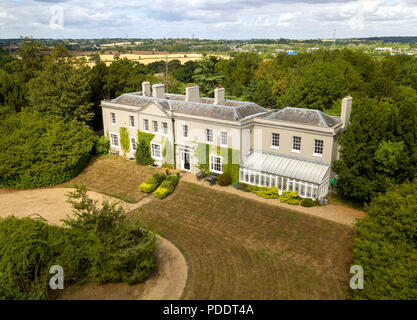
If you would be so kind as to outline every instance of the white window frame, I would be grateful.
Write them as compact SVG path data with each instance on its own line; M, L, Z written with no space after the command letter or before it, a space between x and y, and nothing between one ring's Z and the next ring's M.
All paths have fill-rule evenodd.
M300 153L301 151L301 144L302 140L300 136L293 136L292 139L292 148L291 152ZM297 142L299 145L299 149L295 149L294 147L296 142L295 141L296 138L299 138L299 142Z
M271 148L274 149L279 149L280 134L275 132L274 131L271 135ZM278 145L274 145L274 135L277 135L277 139Z
M148 132L149 132L149 121L148 119L144 119L143 122L143 131Z
M120 138L118 133L110 132L109 133L111 147L118 148L120 148ZM113 144L112 134L113 136L114 134L117 138L118 145Z
M155 133L158 133L159 128L158 121L152 120L152 129L153 131L151 132Z
M166 122L162 122L162 134L164 135L168 135L168 123Z
M137 143L136 138L131 136L130 139L130 145L131 151L134 151L132 152L136 151L136 145ZM133 145L132 143L132 138L134 141Z
M206 129L206 141L208 144L212 144L214 140L214 133L213 129ZM209 138L209 132L211 132L211 140L207 139Z
M114 112L110 112L111 123L112 125L116 125L116 114Z
M226 130L222 130L221 132L220 130L220 145L224 147L228 147L228 132ZM226 143L224 143L224 139L223 141L224 136L223 136L225 133L225 137Z
M215 173L222 174L223 172L223 157L221 156L214 155L210 155L209 159L209 163L210 171ZM220 163L221 171L220 170L216 170L214 167L217 163L216 164L213 160L216 158L216 159L220 159Z
M184 124L181 126L182 130L182 137L186 139L188 139L189 135L189 130L188 125Z
M158 143L155 143L151 142L151 150L152 158L158 160L162 160L162 145ZM157 157L154 153L154 150L153 146L159 146L159 151L160 155L158 156Z
M129 124L131 128L134 128L135 126L135 119L133 115L129 115Z
M319 157L323 157L324 147L324 140L320 139L314 139L314 145L313 156ZM317 148L321 148L321 153L318 153L316 152ZM317 146L317 142L321 142L321 146Z

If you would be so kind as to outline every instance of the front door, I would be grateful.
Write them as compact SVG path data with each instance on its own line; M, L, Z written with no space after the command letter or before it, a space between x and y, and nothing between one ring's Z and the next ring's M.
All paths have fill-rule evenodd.
M186 150L182 150L181 153L181 169L186 170L191 170L191 158L190 151Z

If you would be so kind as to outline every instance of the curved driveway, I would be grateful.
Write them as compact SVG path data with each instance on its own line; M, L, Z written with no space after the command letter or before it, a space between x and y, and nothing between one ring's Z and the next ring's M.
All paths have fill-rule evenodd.
M68 188L47 188L28 190L4 192L0 193L0 217L6 217L12 214L18 217L28 216L32 214L38 214L47 220L50 224L61 224L63 219L72 214L72 208L70 204L66 202L67 199L66 194L72 189ZM164 238L157 236L156 260L158 265L158 269L156 275L145 281L145 289L138 299L143 300L175 300L181 298L186 283L188 268L185 259L179 250L170 242ZM90 198L98 200L100 204L103 199L119 201L126 210L130 211L150 201L152 197L148 197L135 204L129 204L124 202L96 192L89 191L88 194Z

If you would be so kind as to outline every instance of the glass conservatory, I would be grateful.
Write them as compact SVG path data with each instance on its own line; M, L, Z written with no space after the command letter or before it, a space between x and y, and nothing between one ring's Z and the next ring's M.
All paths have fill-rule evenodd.
M296 159L287 157L255 152L254 152L241 164L240 173L240 181L251 185L264 186L268 187L273 186L277 187L280 194L286 190L293 191L297 191L300 197L318 199L325 197L329 191L330 166L323 163Z

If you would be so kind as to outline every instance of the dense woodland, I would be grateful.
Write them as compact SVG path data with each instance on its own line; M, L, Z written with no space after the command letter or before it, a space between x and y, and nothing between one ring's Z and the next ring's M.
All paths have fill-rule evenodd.
M377 216L383 207L395 206L402 202L402 212L415 213L416 188L412 187L417 170L417 58L405 55L387 55L378 59L360 51L344 50L322 50L296 55L279 54L276 58L264 59L256 53L238 53L230 60L207 56L200 61L182 64L175 60L169 62L168 86L170 92L183 93L187 84L197 82L203 95L212 96L213 90L219 83L226 88L227 98L252 101L269 108L297 107L318 109L333 115L340 115L341 99L349 93L353 98L351 125L339 138L342 159L333 165L338 177L336 189L341 198L366 206L373 214L359 224L354 257L356 262L384 264L384 259L374 260L368 258L384 246L391 246L391 250L417 250L415 223L405 245L397 245L398 233L389 232L387 224ZM140 91L142 81L164 82L165 61L145 65L125 59L118 59L108 66L96 59L96 65L91 68L69 54L66 48L60 44L50 51L39 41L24 39L15 56L4 56L0 60L0 187L34 187L62 182L59 178L60 172L67 174L66 178L77 173L94 151L93 131L101 128L100 100L113 98L125 92ZM69 158L68 168L56 168L51 178L30 178L29 172L47 172L53 161L46 165L30 163L50 158L59 149L61 159ZM369 290L358 298L395 297L395 284L386 279L374 292ZM383 201L386 191L399 189L407 193L400 196L390 195L391 201ZM55 146L66 138L73 142L67 144L68 149L46 147L48 143ZM76 124L82 129L78 139L67 128ZM382 238L375 237L371 250L366 238L373 234L384 234ZM400 225L408 223L407 219L396 219L394 214L392 218ZM415 282L415 274L409 273L404 278ZM409 256L399 256L397 263L407 260ZM369 269L383 272L374 264ZM77 152L70 148L77 145Z

